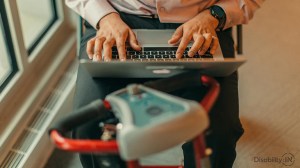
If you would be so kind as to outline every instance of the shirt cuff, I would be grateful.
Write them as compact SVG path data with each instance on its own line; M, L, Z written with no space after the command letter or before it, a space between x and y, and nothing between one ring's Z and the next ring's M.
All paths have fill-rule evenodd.
M88 4L86 5L84 10L84 14L83 18L86 20L96 29L98 23L102 18L110 13L117 13L117 11L105 0L89 0Z
M237 1L229 0L221 0L223 1L219 1L214 5L218 5L219 6L225 11L226 15L226 21L225 25L223 29L224 30L231 27L239 24L243 24L248 23L249 19L248 17L245 17L245 15L243 11L243 6L244 8L245 2L242 0Z

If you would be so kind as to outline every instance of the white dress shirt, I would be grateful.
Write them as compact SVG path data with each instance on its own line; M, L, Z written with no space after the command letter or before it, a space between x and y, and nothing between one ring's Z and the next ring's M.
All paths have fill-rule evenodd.
M148 15L157 14L161 22L166 23L183 23L187 21L195 16L202 11L215 4L223 8L226 14L226 20L225 29L239 24L246 24L252 18L254 13L260 6L264 0L65 0L66 5L68 6L80 15L86 20L95 28L100 19L110 13L120 11L131 14L140 15Z

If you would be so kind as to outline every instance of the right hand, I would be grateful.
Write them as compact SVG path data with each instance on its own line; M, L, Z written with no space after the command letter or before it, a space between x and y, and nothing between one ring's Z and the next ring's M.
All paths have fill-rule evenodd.
M99 24L100 29L97 31L96 36L88 41L86 50L89 58L94 60L95 61L101 61L102 59L102 50L103 52L104 61L110 61L112 58L112 47L116 44L119 56L119 57L121 61L125 61L126 59L126 47L125 43L127 39L128 40L131 47L135 50L141 50L141 48L138 43L135 35L133 31L125 24L117 13L110 13L101 19L98 24Z

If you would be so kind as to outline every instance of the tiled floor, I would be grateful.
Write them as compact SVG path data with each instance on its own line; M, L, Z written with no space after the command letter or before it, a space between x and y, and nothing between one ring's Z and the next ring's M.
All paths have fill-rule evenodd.
M245 129L245 133L239 142L237 147L238 155L234 167L235 168L300 168L300 121L300 101L300 44L298 41L300 37L300 24L299 20L300 12L299 8L300 4L300 0L291 0L287 1L275 0L265 2L261 10L256 13L254 20L251 21L249 25L244 26L244 52L249 61L241 68L239 73L240 85L240 114L243 125ZM74 168L80 167L74 159L69 159L70 154L66 154L56 151L45 168L55 167ZM269 158L281 159L287 156L293 160L279 163ZM61 161L65 165L58 165Z

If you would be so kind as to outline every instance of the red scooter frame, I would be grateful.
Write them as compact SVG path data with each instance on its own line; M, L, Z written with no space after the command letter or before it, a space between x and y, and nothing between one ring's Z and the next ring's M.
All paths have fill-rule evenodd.
M50 130L50 135L56 146L61 149L67 151L87 153L97 153L114 154L118 154L119 150L118 145L116 140L107 141L95 140L70 139L63 137L61 131L55 128ZM210 77L206 76L201 76L200 79L201 83L209 88L208 92L200 102L200 103L206 111L208 113L211 109L218 96L220 89L218 82L214 79ZM194 151L194 155L196 164L196 168L201 168L201 158L207 157L205 153L206 145L205 147L204 135L200 133L193 141ZM173 166L144 166L140 165L138 160L127 161L127 168L183 168L183 165ZM104 101L104 106L107 111L111 109L109 101Z

